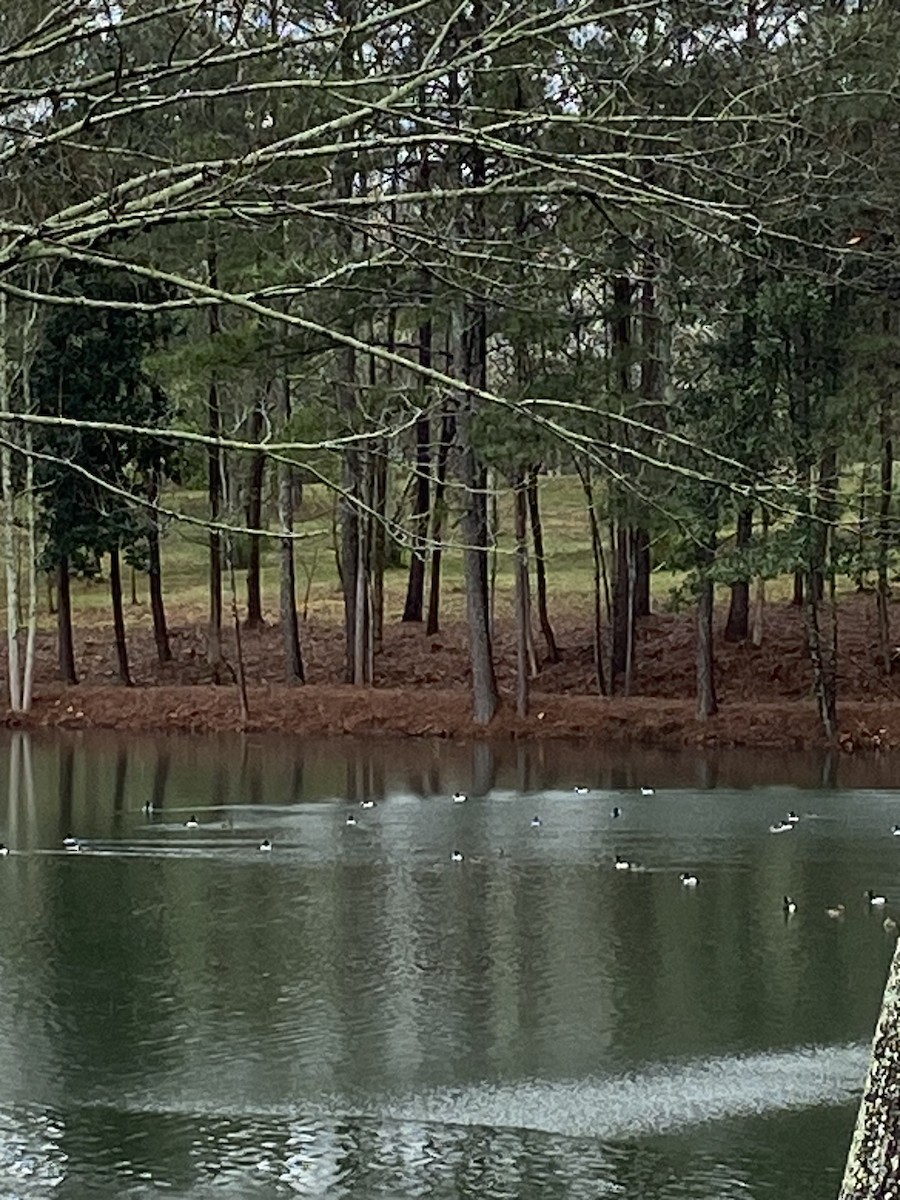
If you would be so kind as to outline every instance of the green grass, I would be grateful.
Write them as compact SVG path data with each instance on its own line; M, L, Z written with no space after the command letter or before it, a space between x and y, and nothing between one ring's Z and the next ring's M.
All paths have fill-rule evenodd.
M580 481L574 476L541 479L541 505L549 588L555 609L586 612L593 585L593 566L589 528ZM341 617L342 603L334 549L333 496L323 485L306 485L296 521L296 553L298 606L302 607L307 593L310 618L325 622L336 621ZM167 606L175 619L203 621L208 611L208 533L203 527L173 520L167 524L163 541L163 580ZM496 611L502 617L511 613L513 597L514 535L512 493L505 488L497 502ZM463 565L457 514L451 513L447 526L442 575L442 614L449 619L464 617ZM84 618L106 621L109 608L107 581L74 580L73 607ZM276 537L266 537L262 544L262 580L264 612L277 615L279 590L279 543ZM403 566L386 571L385 586L386 618L391 621L403 612L409 556L404 554ZM200 491L182 491L164 496L164 507L202 522L207 512L206 494ZM655 607L668 607L671 592L683 583L684 573L667 569L654 569L651 584ZM140 607L126 606L129 623L139 625L150 622L145 578L139 574L136 583ZM766 595L774 601L790 596L791 579L787 576L768 582ZM245 573L238 562L236 577L239 609L243 611L246 601ZM51 622L42 594L42 624ZM124 570L125 593L130 592L130 571ZM607 569L614 567L607 548ZM728 589L720 588L720 599L725 600ZM226 605L230 602L226 577Z

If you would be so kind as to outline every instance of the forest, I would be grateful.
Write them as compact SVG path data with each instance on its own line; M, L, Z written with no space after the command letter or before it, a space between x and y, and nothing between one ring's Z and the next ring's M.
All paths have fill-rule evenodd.
M547 672L566 655L553 614L578 615L587 652L586 694L627 697L641 691L641 630L662 606L690 616L694 711L700 723L716 716L722 653L765 646L775 608L795 614L822 738L838 738L841 684L858 654L893 695L892 587L897 553L894 453L900 281L895 215L900 211L898 38L894 5L873 0L400 0L72 0L24 0L0 14L0 517L9 709L26 714L34 699L36 648L51 634L59 679L76 684L79 601L102 586L119 683L130 685L128 578L146 587L155 654L162 665L179 655L169 628L181 594L168 575L179 545L190 545L203 598L201 655L209 681L236 685L243 719L250 709L243 646L256 629L278 627L265 649L282 685L318 682L307 667L307 627L319 619L339 632L341 681L362 689L382 680L394 624L417 630L425 655L459 591L472 722L488 727L504 700L525 718ZM337 606L310 585L310 555L328 564ZM840 620L848 606L862 618L865 644L846 647ZM584 555L574 576L562 569L568 537ZM509 672L498 677L499 644L508 645Z

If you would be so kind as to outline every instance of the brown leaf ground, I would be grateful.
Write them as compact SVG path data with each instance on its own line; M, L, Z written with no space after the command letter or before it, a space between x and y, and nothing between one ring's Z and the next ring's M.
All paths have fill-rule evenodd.
M342 634L338 625L312 622L303 630L308 685L294 688L283 683L280 632L276 626L243 633L244 652L250 691L250 729L305 734L363 733L416 736L561 738L674 746L687 744L795 748L815 746L822 741L811 695L811 677L801 616L795 608L785 604L769 607L764 645L729 645L717 636L717 675L721 707L719 715L703 725L694 718L693 622L689 614L656 614L641 623L637 641L634 695L605 699L594 694L590 632L587 623L574 616L556 622L563 662L543 666L533 685L531 716L519 720L506 701L488 731L474 727L469 714L467 650L463 622L448 623L438 637L427 638L421 628L388 621L373 689L355 689L342 683ZM173 663L159 666L146 614L132 617L129 643L135 687L118 683L110 627L81 619L75 635L81 684L65 688L56 677L55 640L50 632L40 633L34 710L26 720L8 713L7 724L149 731L219 731L240 729L237 689L232 683L215 686L205 661L205 628L197 622L173 625ZM900 679L886 678L877 670L874 602L870 596L852 596L841 603L841 740L845 750L900 746ZM515 669L513 629L501 624L496 645L499 683L505 698L513 695ZM234 638L226 636L227 662L235 668Z

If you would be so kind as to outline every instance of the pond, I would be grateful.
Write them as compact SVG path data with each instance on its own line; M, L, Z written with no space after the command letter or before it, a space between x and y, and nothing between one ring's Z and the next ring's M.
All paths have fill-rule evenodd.
M0 874L0 1198L279 1197L582 1198L808 1200L836 1195L893 942L881 923L897 902L900 802L889 760L818 761L814 756L627 754L560 745L504 746L237 738L136 740L14 735L1 742L10 788L0 799L0 837L11 849ZM791 809L801 819L782 835L768 830ZM887 908L872 909L863 894L870 888L887 895ZM644 869L615 870L616 854ZM783 895L794 897L798 912L786 918ZM683 887L682 872L696 872L698 887Z

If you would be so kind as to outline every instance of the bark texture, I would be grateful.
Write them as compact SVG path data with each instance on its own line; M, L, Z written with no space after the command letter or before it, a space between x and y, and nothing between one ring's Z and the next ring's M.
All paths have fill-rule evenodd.
M870 1064L838 1200L892 1200L898 1196L900 1173L900 942L898 940L888 977L872 1046Z

